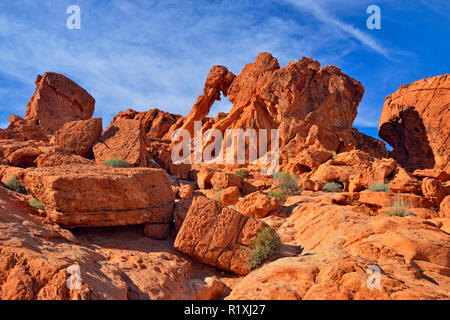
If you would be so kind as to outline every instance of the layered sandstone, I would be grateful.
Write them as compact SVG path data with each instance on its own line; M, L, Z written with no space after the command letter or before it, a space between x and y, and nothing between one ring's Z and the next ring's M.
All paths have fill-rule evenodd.
M88 226L115 226L148 223L168 223L172 221L172 215L174 208L174 195L170 187L170 182L165 172L159 169L141 168L112 168L104 166L74 164L53 168L47 168L29 169L22 172L19 178L23 183L25 187L45 208L46 214L54 221L67 227Z

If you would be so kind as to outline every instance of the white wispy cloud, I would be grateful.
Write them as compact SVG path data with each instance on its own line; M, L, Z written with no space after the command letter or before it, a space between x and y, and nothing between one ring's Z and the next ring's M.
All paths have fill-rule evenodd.
M334 17L330 14L321 6L319 1L315 0L285 0L299 10L306 10L313 14L315 18L324 23L335 27L335 32L341 31L350 36L358 40L363 44L373 50L384 56L388 59L390 59L390 57L387 49L380 44L372 37L366 33L359 29ZM333 8L331 5L329 7Z

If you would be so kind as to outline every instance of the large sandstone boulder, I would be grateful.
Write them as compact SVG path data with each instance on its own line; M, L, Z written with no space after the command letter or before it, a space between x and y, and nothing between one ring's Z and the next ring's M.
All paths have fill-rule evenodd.
M74 164L70 165L50 168L27 169L23 171L19 177L27 190L31 194L43 205L49 218L58 223L67 227L88 226L113 226L152 223L168 223L173 220L172 216L174 208L174 197L167 174L162 169L138 168L113 168L105 166Z
M421 194L422 187L418 180L411 175L405 170L399 166L396 173L394 179L389 182L389 188L392 192L399 193L408 193Z
M441 75L417 81L410 85L404 85L397 91L386 98L379 124L379 135L394 148L390 155L402 165L410 170L430 168L444 169L449 162L450 158L449 140L450 132L450 110L448 106L450 102L450 75Z
M147 156L146 147L148 143L144 130L140 121L125 119L116 119L108 128L100 138L99 141L94 144L93 149L96 162L103 163L107 160L114 159L122 159L127 161L132 166L140 166L145 167L147 164Z
M58 146L65 148L74 154L86 157L89 156L92 151L92 146L94 143L100 136L102 132L102 118L94 118L92 119L67 122L52 136L52 143Z
M357 107L364 93L364 89L361 83L342 73L338 67L332 66L326 66L321 68L319 63L310 58L303 58L298 61L291 62L287 66L280 68L278 60L268 53L259 53L254 63L248 64L232 83L228 91L233 107L226 118L216 123L213 127L223 131L230 128L240 128L267 129L278 128L282 152L296 154L308 147L333 152L348 151L358 147L363 148L368 152L373 152L373 156L380 157L386 153L382 142L376 142L358 133L352 126L354 120L357 114ZM318 161L325 161L322 157Z
M225 189L221 190L220 195L220 199L223 205L227 206L236 204L238 202L240 195L239 188L235 186L233 186Z
M175 248L180 251L203 263L214 266L220 269L230 271L242 275L249 273L249 262L248 254L250 249L251 241L265 224L265 223L241 214L235 210L228 207L224 207L220 202L208 199L204 196L195 198L179 231L174 244Z
M52 134L62 126L66 122L77 120L86 120L92 117L95 107L95 99L85 90L71 80L60 74L49 72L36 78L36 89L33 96L27 106L25 119L34 121L38 125L46 132Z
M212 186L215 190L220 190L228 188L234 186L240 188L242 187L242 181L241 177L237 176L236 174L223 172L217 172L212 175L210 182Z
M330 66L320 68L320 63L310 58L304 58L299 61L292 62L280 69L277 59L268 53L260 53L253 64L248 64L233 82L229 89L229 94L233 107L227 118L217 124L221 129L225 123L233 122L232 127L237 128L274 128L279 127L282 144L288 143L299 132L305 139L312 124L316 124L321 128L337 133L350 128L357 114L357 106L363 95L364 89L361 83L342 73L338 67ZM251 122L259 126L253 126Z
M450 180L450 172L446 172L445 170L431 169L421 169L423 170L417 169L419 170L416 170L412 173L414 177L421 180L425 178L430 178L439 180L443 182L448 181Z

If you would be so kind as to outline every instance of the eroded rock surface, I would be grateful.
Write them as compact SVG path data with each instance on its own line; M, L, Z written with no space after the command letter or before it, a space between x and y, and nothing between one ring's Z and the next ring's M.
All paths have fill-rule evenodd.
M251 241L265 224L262 222L244 215L233 209L228 207L224 207L220 202L208 199L204 197L195 198L179 231L174 244L175 248L201 262L210 265L242 275L249 273L248 254Z
M66 122L77 120L86 120L92 117L95 107L95 100L89 93L74 82L63 75L51 72L48 72L43 75L39 75L36 79L36 89L33 96L27 106L25 119L34 121L34 123L40 126L47 133L52 134L62 126Z
M105 166L74 164L53 168L41 168L24 170L19 177L28 191L45 206L47 215L54 221L67 227L88 226L113 226L149 223L168 223L173 220L174 198L167 175L162 169L140 168L113 168Z
M74 154L86 157L90 156L92 152L92 146L99 138L102 132L102 118L92 118L94 119L66 122L53 136L52 143L68 150Z
M379 124L379 135L394 148L391 155L399 163L410 170L430 168L444 169L448 165L450 158L450 125L448 120L450 116L450 75L442 75L420 80L408 85L404 85L397 91L386 98Z
M93 150L96 162L103 163L108 160L115 159L122 159L128 162L132 166L138 166L145 167L147 164L147 154L146 147L148 143L141 121L125 119L118 119L113 122L94 145Z

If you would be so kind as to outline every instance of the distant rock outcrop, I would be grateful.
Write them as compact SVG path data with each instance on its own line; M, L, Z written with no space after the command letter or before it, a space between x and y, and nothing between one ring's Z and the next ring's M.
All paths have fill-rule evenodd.
M450 154L450 75L442 75L420 80L408 85L401 86L399 90L386 98L379 124L379 135L394 148L390 155L404 167L412 171L416 169L434 168L443 169L449 164Z
M152 109L148 111L144 112L139 112L129 109L123 112L119 112L113 119L112 124L116 121L120 119L124 119L139 120L142 124L144 130L149 138L158 139L163 139L169 130L177 121L177 120L184 119L181 115L176 115L156 109Z

